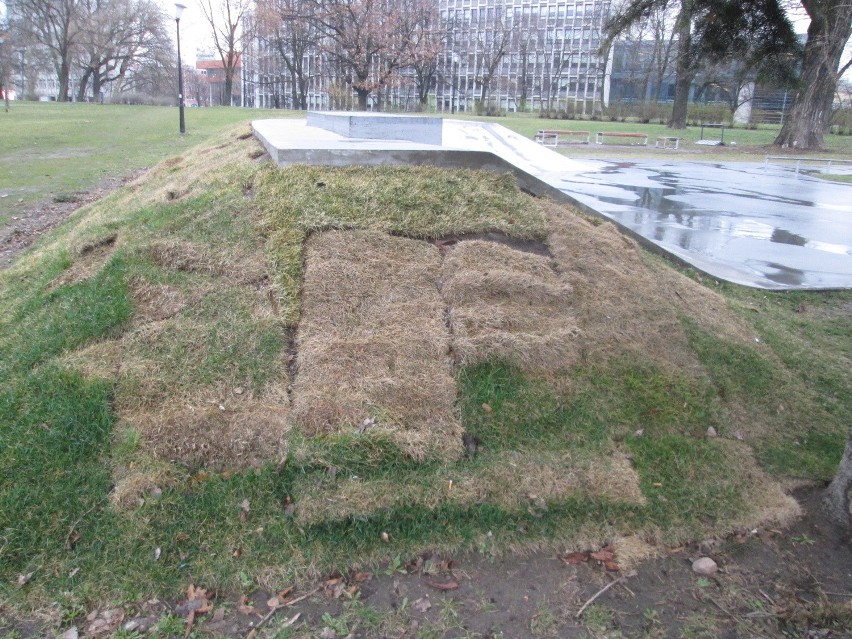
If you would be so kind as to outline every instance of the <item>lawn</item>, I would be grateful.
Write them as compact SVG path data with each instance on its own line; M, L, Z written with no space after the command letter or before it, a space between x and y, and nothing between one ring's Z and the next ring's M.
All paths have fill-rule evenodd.
M119 105L63 104L48 102L16 102L0 119L0 135L3 141L3 153L0 157L0 197L0 225L5 224L14 212L34 203L53 198L73 197L75 192L96 187L104 178L127 175L151 166L167 155L182 153L225 126L265 117L294 117L298 112L249 110L226 108L186 108L187 133L181 137L178 132L178 113L176 108Z
M829 479L840 457L851 417L852 293L767 293L730 285L710 286L626 241L612 226L524 194L506 176L418 167L332 169L270 166L246 125L230 126L246 112L191 110L192 141L157 133L137 156L130 140L166 123L153 110L139 109L126 126L123 166L154 166L144 177L71 215L0 276L0 605L22 617L36 609L54 627L66 627L96 608L162 598L174 601L192 584L229 593L273 592L329 575L392 568L427 550L494 557L540 549L562 552L615 544L653 555L657 550L758 525L783 525L798 509L782 488L792 481ZM102 135L98 106L68 105L68 114L81 114L75 135L81 147ZM69 183L83 189L103 160L81 150Z

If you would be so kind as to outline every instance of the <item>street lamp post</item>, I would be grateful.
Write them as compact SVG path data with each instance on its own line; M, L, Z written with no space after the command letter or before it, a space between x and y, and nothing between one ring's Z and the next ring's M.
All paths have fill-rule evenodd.
M20 76L20 95L18 99L23 100L25 95L25 68L24 63L25 57L25 53L24 49L19 49L18 51L20 59L20 67L21 71Z
M180 19L183 12L186 8L184 4L175 3L175 15L177 35L178 80L179 120L179 126L180 134L184 134L186 130L185 126L184 105L184 93L182 67L180 47Z
M4 38L0 35L0 92L3 95L5 103L5 111L9 112L10 108L8 91L9 91L8 85L6 85L6 67L2 57L5 55L4 46Z
M456 96L458 77L458 72L459 58L456 53L452 53L452 91L451 110L451 114L456 114Z

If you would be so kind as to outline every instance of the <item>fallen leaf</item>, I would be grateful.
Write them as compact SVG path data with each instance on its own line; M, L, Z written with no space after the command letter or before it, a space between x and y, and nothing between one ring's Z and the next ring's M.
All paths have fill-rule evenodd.
M433 588L435 588L441 591L447 591L454 590L459 588L459 583L454 580L449 580L451 581L440 583L442 582L433 582L431 581L427 582L427 585Z
M362 583L370 580L373 576L373 574L369 572L358 572L354 574L353 580L357 583Z
M73 626L67 630L61 635L61 639L79 639L79 633L77 627Z
M247 520L250 509L250 503L248 499L244 499L240 505L240 521L244 522Z
M617 572L621 569L615 561L606 561L605 563L604 561L604 566L607 571L616 572Z
M561 557L562 561L570 565L574 565L582 563L587 562L589 558L589 554L585 552L575 552L567 554Z
M422 613L427 612L432 606L430 601L426 598L418 598L412 605L414 609Z
M591 553L590 557L598 561L602 562L606 562L615 560L616 556L615 552L608 547L605 547L600 550L596 552Z
M319 635L320 639L337 639L337 633L332 629L328 627L324 627Z
M34 571L26 574L19 574L17 581L17 586L20 588L27 584L30 581L34 574Z
M492 408L488 403L483 403L482 406L482 410L486 413L491 413L493 409Z
M238 612L242 614L253 614L256 612L253 604L249 603L247 596L242 596L239 601L237 608Z
M288 598L294 591L294 587L291 586L280 591L277 596L282 602Z

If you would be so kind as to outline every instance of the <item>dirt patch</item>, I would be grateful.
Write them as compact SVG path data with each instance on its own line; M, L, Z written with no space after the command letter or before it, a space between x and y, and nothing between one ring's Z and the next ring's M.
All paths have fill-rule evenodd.
M527 370L544 372L568 368L577 362L581 337L574 315L572 286L558 277L549 258L519 251L502 244L475 240L461 242L448 252L443 265L441 293L449 309L448 322L453 340L453 356L458 365L470 365L492 358L502 359Z
M456 392L442 303L435 284L439 276L441 259L437 248L425 242L392 237L380 232L330 232L313 235L307 243L302 316L297 334L298 376L294 385L293 417L307 434L355 431L367 420L374 420L373 429L388 433L406 452L419 459L431 448L439 455L453 458L461 455L461 430L454 404Z
M6 227L0 227L0 269L7 268L17 256L55 226L64 220L80 207L100 199L141 176L146 170L140 170L127 175L104 179L97 188L78 192L75 201L61 202L50 201L24 206L19 210L12 210L11 222Z
M822 488L813 486L797 492L803 514L788 526L740 530L726 539L707 539L677 548L654 547L648 560L648 548L630 538L610 540L621 571L609 571L592 556L573 564L562 551L495 557L487 552L452 557L432 551L385 566L355 567L308 584L293 584L274 571L255 576L262 588L240 593L210 593L213 611L194 617L194 631L227 638L274 637L293 619L285 633L295 639L307 639L319 636L360 639L396 638L414 639L426 636L532 639L606 637L808 638L849 639L852 610L852 550L848 533L830 523L821 508ZM184 598L169 602L154 600L124 606L125 622L149 629L168 615L186 616ZM2 617L0 632L15 628L24 638L45 636L43 625ZM720 567L715 575L703 578L690 570L693 558L710 555ZM276 600L279 590L294 585L297 590ZM577 617L578 611L596 594L597 598ZM274 611L270 606L281 601L285 604ZM601 546L589 546L586 552L597 551ZM637 552L643 560L629 561ZM77 626L87 625L81 615ZM262 628L253 630L267 616Z

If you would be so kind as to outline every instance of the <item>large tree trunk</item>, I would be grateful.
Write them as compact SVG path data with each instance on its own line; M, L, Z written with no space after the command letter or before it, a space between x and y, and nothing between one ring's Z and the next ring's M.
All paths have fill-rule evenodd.
M57 101L61 102L65 102L69 101L69 87L70 65L66 56L61 60L58 72L58 90Z
M93 69L87 66L80 81L77 94L77 100L81 102L85 101L85 97L86 91L90 77L92 77Z
M691 19L685 5L678 17L678 50L676 64L676 74L675 93L671 119L668 126L673 129L685 129L690 88L695 75L691 59Z
M852 4L847 0L801 0L811 18L800 78L800 87L796 95L788 117L774 144L785 148L820 149L824 146L823 135L831 123L832 106L840 73L839 68L842 54L852 28Z
M848 527L852 527L852 432L846 446L845 451L836 475L828 489L825 502L831 517L839 523Z
M223 106L232 106L232 101L233 75L233 70L227 70L226 68L225 76L223 102Z

